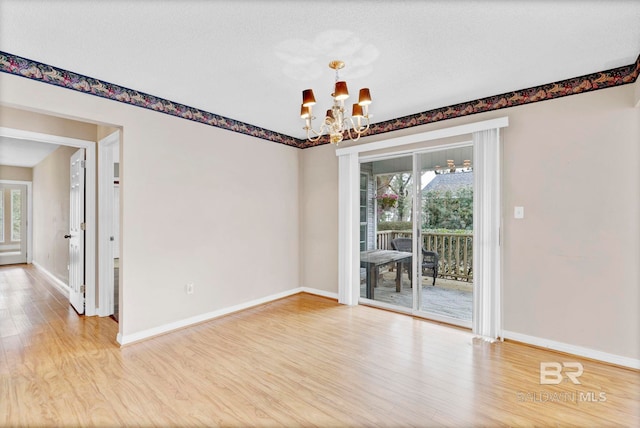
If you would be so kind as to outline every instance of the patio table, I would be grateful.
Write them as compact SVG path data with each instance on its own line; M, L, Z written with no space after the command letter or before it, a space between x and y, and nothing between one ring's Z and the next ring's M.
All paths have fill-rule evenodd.
M402 269L402 263L411 261L412 256L412 252L407 252L388 250L371 250L369 251L364 251L360 253L360 262L361 268L366 268L366 298L370 299L374 299L374 289L377 285L379 267L392 263L396 263L396 291L400 293L402 285L401 279Z

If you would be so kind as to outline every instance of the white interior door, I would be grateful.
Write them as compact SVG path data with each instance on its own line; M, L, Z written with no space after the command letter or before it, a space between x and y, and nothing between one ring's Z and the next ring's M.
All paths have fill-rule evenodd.
M71 304L79 314L83 314L85 309L85 283L84 279L85 273L85 199L85 149L80 149L73 154L70 160L70 231L66 236L69 240L69 298Z
M119 214L120 210L119 207L119 203L120 193L119 184L114 184L113 191L113 233L112 250L114 259L119 259L119 237L120 223Z
M14 184L0 183L0 265L27 263L27 258L27 184Z
M118 289L116 279L116 266L119 266L119 160L119 152L120 132L116 131L98 142L98 170L99 178L98 183L99 205L98 219L99 225L99 268L100 302L98 314L102 316L114 315L117 320L117 303Z

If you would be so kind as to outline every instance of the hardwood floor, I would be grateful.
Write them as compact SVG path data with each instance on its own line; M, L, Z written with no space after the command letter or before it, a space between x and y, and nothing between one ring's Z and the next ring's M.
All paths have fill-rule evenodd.
M492 344L473 339L468 332L365 306L347 307L322 297L300 294L120 349L115 341L117 323L110 318L80 317L36 269L25 265L0 268L0 426L186 426L526 426L640 426L640 372L508 342ZM557 385L539 385L539 364L544 361L580 361L585 367L580 386L567 381ZM607 401L584 401L603 398Z

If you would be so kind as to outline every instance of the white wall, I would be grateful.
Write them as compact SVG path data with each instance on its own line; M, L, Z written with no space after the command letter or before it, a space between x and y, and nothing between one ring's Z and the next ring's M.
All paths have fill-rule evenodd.
M0 103L100 124L122 127L121 166L121 204L122 210L120 335L127 336L293 289L299 287L299 205L298 150L147 110L2 73L0 77ZM195 283L195 294L187 295L184 289L187 282Z
M640 108L634 108L634 84L501 110L366 138L363 143L508 115L510 126L504 130L503 213L504 218L503 251L504 329L511 332L634 359L640 359L640 191ZM337 201L338 181L335 148L329 145L303 150L303 206L309 208L304 211L303 228L305 255L302 281L307 286L337 292ZM514 205L525 206L525 218L517 221L512 218Z

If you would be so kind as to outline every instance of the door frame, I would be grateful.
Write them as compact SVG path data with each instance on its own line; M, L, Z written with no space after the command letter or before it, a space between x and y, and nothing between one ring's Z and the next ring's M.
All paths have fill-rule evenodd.
M86 208L85 223L86 221L85 242L85 315L92 316L97 314L96 295L96 193L96 142L73 138L4 127L0 127L0 136L27 140L86 149L86 195L85 200Z
M32 202L33 204L32 195L32 181L6 180L0 180L0 184L6 184L25 185L27 188L27 237L26 241L27 261L28 264L32 263L33 243L32 239L33 233L32 225L33 221Z
M458 319L435 313L423 311L419 303L419 294L422 287L420 279L421 251L421 239L412 239L413 257L412 263L413 271L408 274L412 276L413 284L419 284L413 287L412 304L418 309L401 307L374 300L358 297L358 301L374 306L399 312L405 313L432 320L471 329L473 321ZM473 140L451 143L446 143L420 148L415 148L408 150L401 150L390 153L367 155L359 156L359 164L401 157L411 157L412 173L421 172L419 164L419 155L453 149L473 147ZM422 197L414 196L412 204L413 213L420 213L423 201ZM413 195L419 195L422 184L418 173L412 184ZM421 237L420 228L415 223L412 227L413 237ZM419 216L413 215L414 221L419 224Z
M98 220L99 224L98 249L98 271L100 288L99 293L100 305L98 311L98 316L109 316L114 314L114 262L111 250L112 246L110 238L120 231L114 230L114 185L113 180L114 146L120 143L120 132L119 130L98 141L98 193L99 203Z
M469 134L474 134L474 164L488 175L499 179L500 175L499 170L485 171L484 158L480 156L475 156L477 148L475 137L479 132L507 127L509 123L508 117L497 118L445 128L363 144L357 144L337 149L339 178L338 187L338 221L338 247L338 295L339 303L349 305L357 305L360 297L359 264L359 191L360 159L369 153L379 150L398 149L383 156L392 156L421 150L410 146L430 141ZM494 260L494 249L499 253L497 257L501 257L499 245L499 227L497 236L488 243L490 247L486 258L474 265L474 271L486 271L491 274L495 289L489 290L500 293L500 260ZM496 326L494 336L501 336L501 309L498 297L496 306L488 301L482 303L482 309L486 311L486 319L481 329L485 332L487 325ZM475 191L480 185L474 182L474 234L476 230L475 219L486 212L499 217L499 213L477 205ZM488 250L474 239L474 260L477 248L479 253ZM483 180L482 194L492 191L487 180ZM499 168L499 161L495 166L490 160L487 165ZM474 311L476 310L476 294L474 290ZM476 316L474 312L474 331L476 330ZM479 280L478 285L482 284Z

